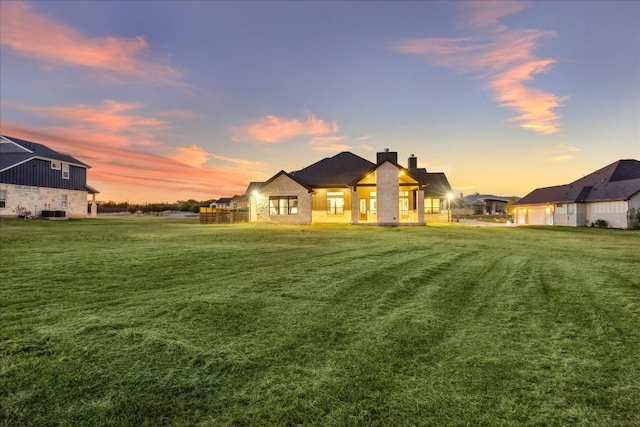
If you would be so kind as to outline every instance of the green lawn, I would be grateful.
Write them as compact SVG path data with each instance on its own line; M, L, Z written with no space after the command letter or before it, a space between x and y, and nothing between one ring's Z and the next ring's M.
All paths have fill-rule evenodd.
M255 426L281 425L364 426L445 425L564 426L640 426L640 232L581 228L432 226L424 227L201 225L192 220L140 218L55 221L0 220L0 425Z

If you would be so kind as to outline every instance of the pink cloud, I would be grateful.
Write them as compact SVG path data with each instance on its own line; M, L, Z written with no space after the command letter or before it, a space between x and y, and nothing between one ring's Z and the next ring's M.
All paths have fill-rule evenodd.
M330 151L334 152L339 151L349 151L352 147L346 144L340 144L339 142L343 141L347 138L344 136L328 136L326 137L314 137L309 141L309 145L313 150L318 151Z
M512 120L521 122L521 127L542 134L551 134L559 131L559 116L554 110L559 107L566 98L540 90L526 87L524 83L533 80L536 74L547 72L557 61L551 58L541 59L532 54L542 38L556 35L551 31L524 29L511 29L498 23L499 18L521 11L528 6L525 2L484 1L460 2L464 25L480 30L479 34L473 37L453 38L429 38L409 40L395 44L392 49L397 52L422 56L429 62L436 66L452 68L460 72L469 72L478 74L487 81L486 87L492 91L495 99L503 107L511 109L521 113Z
M330 123L323 120L319 119L314 114L308 114L306 120L291 119L286 117L279 117L271 115L262 118L256 122L242 127L233 128L234 140L245 140L249 139L261 142L274 143L287 139L303 136L320 135L338 131L338 126L336 122Z
M101 134L96 137L106 138L110 135L125 132L136 137L132 139L136 145L154 145L158 143L154 139L153 134L166 129L170 127L168 122L133 114L130 111L141 109L143 105L131 103L120 103L111 100L107 100L97 107L80 104L71 106L33 106L14 103L4 103L6 105L44 117L57 119L74 123L75 128L95 131Z
M0 16L0 26L2 30L1 44L16 54L35 59L48 65L59 66L71 66L95 69L122 76L126 75L139 77L149 80L168 82L175 82L181 77L181 73L172 67L145 60L149 53L149 45L143 37L130 38L110 37L89 37L74 29L36 12L32 6L23 2L2 2L2 12Z
M481 1L467 1L458 3L461 11L460 21L462 26L466 27L479 28L494 27L503 28L499 23L499 19L503 17L515 14L529 7L529 2L520 0L516 1L496 0L485 0Z
M579 147L562 144L559 144L558 147L562 150L570 152L576 152L580 151L580 149Z
M51 115L68 123L61 126L27 126L5 122L0 123L0 131L6 135L42 143L60 152L69 154L92 166L88 175L88 183L100 190L100 200L136 201L150 202L182 200L192 198L202 200L234 194L242 194L250 181L266 179L265 165L257 162L226 161L226 158L212 154L195 144L174 149L163 144L160 138L171 126L165 122L135 114L136 105L106 102L96 107L87 106L63 107L38 107L22 106L22 110L41 115ZM210 158L223 160L214 167L203 166ZM151 144L154 148L154 154L146 151ZM103 112L108 118L97 119Z
M213 155L214 160L215 159L220 160L231 163L244 166L261 167L267 166L263 162L251 161L245 159L228 157L228 156L217 155Z
M188 165L195 166L200 166L207 162L210 158L210 154L205 150L194 144L187 147L179 147L171 156L171 158L177 161Z

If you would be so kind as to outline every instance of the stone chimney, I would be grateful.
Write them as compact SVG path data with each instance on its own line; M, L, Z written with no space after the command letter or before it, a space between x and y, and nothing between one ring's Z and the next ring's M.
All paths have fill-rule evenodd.
M385 161L388 160L395 164L397 164L397 152L390 152L388 148L384 148L384 152L378 152L377 155L377 165L379 165Z
M412 153L408 159L408 169L410 172L413 171L417 170L417 156L416 158Z

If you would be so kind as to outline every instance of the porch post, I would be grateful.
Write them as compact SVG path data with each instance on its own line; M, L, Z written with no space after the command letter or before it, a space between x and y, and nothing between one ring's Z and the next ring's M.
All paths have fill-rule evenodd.
M97 206L95 193L93 193L92 196L92 200L90 216L93 218L97 217Z
M351 224L358 224L359 222L359 202L357 189L356 185L352 187L351 198Z
M425 223L424 210L424 191L423 189L419 189L416 193L417 201L416 206L418 211L417 214L418 223L422 225L426 224Z

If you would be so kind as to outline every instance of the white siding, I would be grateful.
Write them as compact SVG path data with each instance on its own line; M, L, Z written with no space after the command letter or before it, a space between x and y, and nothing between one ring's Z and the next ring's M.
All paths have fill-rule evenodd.
M618 228L627 228L627 213L629 209L629 202L621 200L619 201L598 202L586 203L586 226L596 221L601 219L606 221L608 226Z

